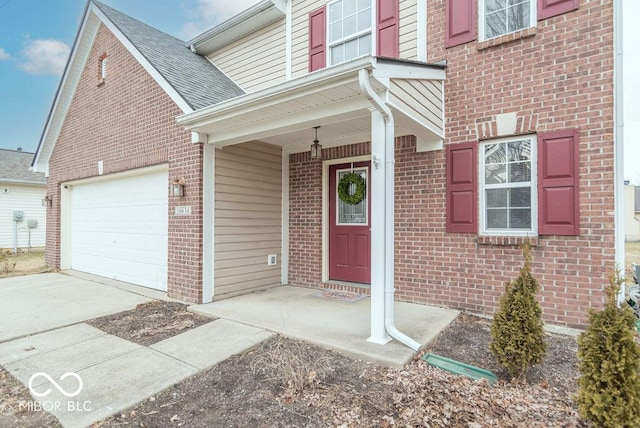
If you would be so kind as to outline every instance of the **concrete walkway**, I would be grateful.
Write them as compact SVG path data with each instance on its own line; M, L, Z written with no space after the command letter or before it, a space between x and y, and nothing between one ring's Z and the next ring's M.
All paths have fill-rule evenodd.
M139 345L106 333L81 321L135 308L137 304L150 300L140 295L90 280L59 274L44 274L16 278L0 279L0 364L29 389L35 400L23 404L22 410L29 410L29 406L40 406L57 417L64 427L84 427L125 409L177 383L234 355L245 351L274 334L261 329L226 320L219 319L147 347ZM3 408L3 412L20 410Z
M189 310L205 315L218 317L279 333L289 337L305 340L365 360L392 367L401 368L411 361L416 352L395 340L385 345L380 345L367 342L370 330L370 298L350 303L338 300L317 297L319 290L287 286L283 286L207 304L190 306ZM395 302L396 327L402 332L424 345L430 342L459 315L458 311L416 304Z

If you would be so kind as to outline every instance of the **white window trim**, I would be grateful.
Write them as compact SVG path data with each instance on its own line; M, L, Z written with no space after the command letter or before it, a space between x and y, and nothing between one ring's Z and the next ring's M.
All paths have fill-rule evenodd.
M479 185L479 234L482 236L515 236L536 237L538 234L538 195L537 186L538 182L537 165L537 136L534 134L502 138L483 141L479 144L478 157L479 166L478 171L479 177L478 181ZM523 140L528 138L531 142L531 230L486 229L486 220L485 173L484 169L485 165L484 147L486 144L503 143L513 141ZM515 183L503 186L508 188L519 187L526 187Z
M478 0L478 23L479 29L478 34L480 42L491 39L486 38L485 19L485 12L486 0ZM537 23L537 0L530 0L530 26L514 32L525 30L527 28L531 28L536 27ZM504 34L490 38L492 39L501 37L505 35L513 33L513 32L509 32Z
M364 57L368 55L375 56L376 54L377 38L376 40L377 32L376 30L377 26L377 3L375 0L371 0L371 26L369 31L361 31L359 32L332 42L330 40L330 5L341 0L326 0L326 27L325 31L326 37L325 43L326 49L326 59L327 67L340 64L359 58ZM332 60L331 50L334 46L342 44L367 34L371 34L371 40L372 44L370 53L366 54L341 62L336 63L334 64Z

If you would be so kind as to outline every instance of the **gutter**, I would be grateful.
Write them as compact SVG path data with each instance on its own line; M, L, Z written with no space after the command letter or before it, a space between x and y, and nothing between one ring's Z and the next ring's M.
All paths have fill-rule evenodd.
M385 329L389 335L415 351L420 350L421 344L398 330L395 325L394 312L394 241L395 237L394 228L394 168L395 164L394 143L394 120L391 110L376 94L370 85L369 74L366 69L360 69L359 74L359 82L362 94L366 96L373 106L383 117L385 125L385 183L384 187L385 201L385 234L384 239L385 255L384 259L385 285L384 301Z
M624 98L623 85L623 0L614 0L613 4L614 12L613 32L614 36L614 155L614 175L615 205L614 209L615 249L616 266L622 266L621 274L624 278L625 249L624 242L625 237L624 222L624 137L623 102ZM621 304L625 299L625 285L623 281L618 297L618 303Z

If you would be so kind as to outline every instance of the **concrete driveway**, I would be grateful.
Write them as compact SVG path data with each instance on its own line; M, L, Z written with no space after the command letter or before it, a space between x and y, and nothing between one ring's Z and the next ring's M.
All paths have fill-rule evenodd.
M55 329L99 317L135 308L136 305L151 300L146 297L94 282L57 273L41 274L0 279L0 343L17 338Z
M234 354L241 353L273 335L261 329L222 319L216 320L149 346L142 346L104 332L83 322L90 319L131 309L153 297L165 298L162 293L108 280L72 273L74 276L53 273L0 279L0 364L12 375L30 389L33 400L55 416L65 428L86 427L147 398L182 380L214 365ZM1 415L17 410L9 406L0 407L0 426L4 426ZM0 405L4 399L0 393Z

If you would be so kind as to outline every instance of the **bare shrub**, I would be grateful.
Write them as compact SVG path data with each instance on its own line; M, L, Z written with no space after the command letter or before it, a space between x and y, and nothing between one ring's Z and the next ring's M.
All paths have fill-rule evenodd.
M268 381L273 381L282 385L284 389L284 398L291 399L300 396L302 392L309 389L314 390L320 383L325 374L331 370L330 359L317 353L314 349L304 342L287 339L280 335L270 340L263 342L258 350L258 354L251 362L251 368L254 374L260 374L266 377Z

